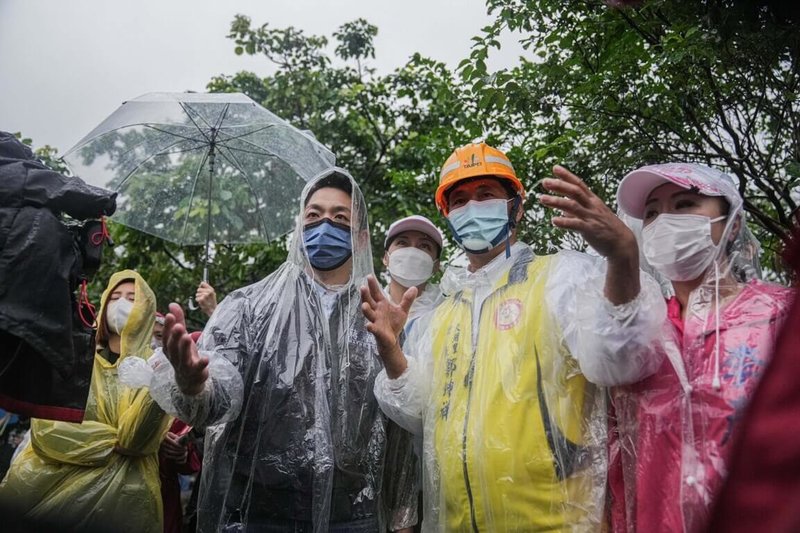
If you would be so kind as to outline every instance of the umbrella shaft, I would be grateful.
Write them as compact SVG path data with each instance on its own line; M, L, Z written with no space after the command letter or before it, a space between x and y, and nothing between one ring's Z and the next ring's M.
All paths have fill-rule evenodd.
M215 143L212 137L209 153L209 178L207 202L207 229L205 257L205 263L203 277L203 281L208 281L208 267L210 260L209 256L210 252L211 217L211 207L212 191L214 171L215 161Z

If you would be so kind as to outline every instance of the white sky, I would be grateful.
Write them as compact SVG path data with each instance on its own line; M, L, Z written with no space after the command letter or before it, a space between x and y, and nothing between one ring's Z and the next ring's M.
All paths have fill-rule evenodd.
M309 34L329 36L342 24L362 16L380 29L375 42L376 58L371 64L385 74L404 64L415 51L454 66L469 53L472 37L491 21L481 0L144 0L0 0L0 130L20 132L33 139L35 147L50 143L64 153L124 101L152 91L203 91L211 76L249 70L265 76L273 69L266 58L234 55L234 42L226 38L235 13L248 15L256 27L267 21L273 29L294 26ZM512 66L524 52L511 36L506 36L502 50L490 58L489 69Z

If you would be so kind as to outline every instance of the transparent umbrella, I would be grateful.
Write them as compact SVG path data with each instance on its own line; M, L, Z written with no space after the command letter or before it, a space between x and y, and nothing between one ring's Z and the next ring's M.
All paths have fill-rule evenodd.
M64 159L75 174L88 183L119 192L114 221L181 245L206 244L206 257L203 278L208 281L209 243L232 243L269 242L292 229L299 195L307 181L335 164L335 157L311 135L292 126L241 93L151 93L126 102L65 154Z

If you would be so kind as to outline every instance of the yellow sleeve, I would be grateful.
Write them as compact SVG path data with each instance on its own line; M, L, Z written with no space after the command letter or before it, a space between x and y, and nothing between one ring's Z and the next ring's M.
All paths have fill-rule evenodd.
M124 393L125 398L124 403L128 406L120 414L118 429L118 442L119 446L138 455L146 455L157 452L171 421L171 417L164 412L152 399L147 389L129 390Z
M106 464L111 456L117 440L117 428L95 421L86 421L79 423L60 422L45 420L33 419L31 423L31 444L33 449L42 459L81 466L100 466Z

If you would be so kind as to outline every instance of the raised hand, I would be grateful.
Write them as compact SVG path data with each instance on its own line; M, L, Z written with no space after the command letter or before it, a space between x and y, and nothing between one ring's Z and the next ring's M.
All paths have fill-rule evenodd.
M402 374L406 367L406 360L399 345L399 336L402 331L408 316L409 309L417 295L417 287L411 287L405 292L399 305L389 301L373 275L369 275L367 279L367 286L361 287L362 311L368 322L367 329L376 339L380 356L382 357L388 376L393 379Z
M604 293L611 303L617 305L630 301L638 295L640 289L638 244L632 232L611 210L581 179L563 167L556 165L553 169L553 174L558 179L546 179L541 183L547 190L561 196L545 194L539 196L540 202L544 205L561 211L562 215L553 217L552 222L554 226L579 232L591 247L608 259Z
M552 170L557 179L548 178L543 180L542 184L547 190L561 196L544 194L539 197L541 203L545 206L560 210L563 214L552 218L552 224L558 227L575 231L582 235L590 246L603 256L611 259L634 254L638 258L638 250L633 233L599 197L593 193L581 179L560 165L556 165Z
M186 329L184 313L181 307L175 303L170 303L169 308L170 312L166 314L163 335L163 349L175 372L176 382L182 393L189 395L196 395L203 391L205 382L208 378L208 358L201 356Z

